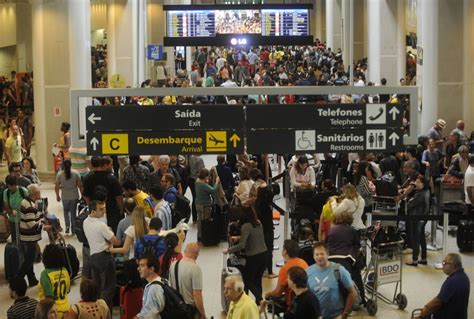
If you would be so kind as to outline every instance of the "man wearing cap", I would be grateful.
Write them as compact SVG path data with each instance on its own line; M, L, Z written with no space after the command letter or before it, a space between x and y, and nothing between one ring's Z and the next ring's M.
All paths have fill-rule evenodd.
M441 152L442 150L443 144L447 137L443 137L442 135L442 131L446 126L446 121L442 119L438 119L433 127L429 130L428 134L427 134L429 138L434 140L437 150L438 148Z

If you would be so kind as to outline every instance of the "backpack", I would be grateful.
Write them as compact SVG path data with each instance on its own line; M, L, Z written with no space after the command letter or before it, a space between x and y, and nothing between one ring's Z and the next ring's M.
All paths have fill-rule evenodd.
M134 258L138 260L139 256L144 255L152 255L157 257L157 258L162 254L159 254L159 250L160 250L159 246L161 241L164 237L158 236L157 239L153 240L148 240L144 238L142 238L136 241L134 249L135 253L135 254Z
M334 219L334 213L332 207L332 202L333 198L332 197L328 199L326 203L323 207L321 216L322 220L322 224L320 228L321 233L319 237L320 240L325 240L328 234L332 220Z
M169 285L167 282L163 283L159 281L153 281L149 285L157 284L161 286L164 292L165 304L164 308L160 315L162 319L191 319L189 315L188 308L187 304L185 303L184 299L180 293Z
M334 275L337 281L339 290L345 301L348 295L348 291L344 286L341 279L341 276L339 268L340 268L340 264L335 263L334 262L332 267L334 272ZM354 286L356 293L352 307L352 310L356 311L360 309L362 302L361 295L357 286L352 279L353 288Z
M172 227L176 227L176 226L179 222L181 219L185 219L185 222L189 222L188 221L191 215L191 210L190 201L188 198L181 194L177 192L175 195L176 195L176 202L172 205L170 205L172 212Z
M88 246L88 241L85 234L83 227L83 224L85 220L89 215L89 211L88 206L84 206L77 216L75 218L75 233L79 241L80 242Z

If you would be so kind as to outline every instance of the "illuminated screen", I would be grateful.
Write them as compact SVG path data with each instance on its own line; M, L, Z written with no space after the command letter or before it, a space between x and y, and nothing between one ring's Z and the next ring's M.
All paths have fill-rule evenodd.
M217 35L238 34L248 34L266 36L309 36L309 9L277 9L254 9L182 10L173 10L167 11L167 36L172 38L193 37L216 37Z
M216 34L261 34L262 28L260 10L215 10L215 30Z
M167 11L167 33L169 37L215 37L215 11L211 10L190 10L188 11Z
M308 9L294 9L290 10L272 9L261 9L262 19L262 36L306 36L309 34L308 29Z

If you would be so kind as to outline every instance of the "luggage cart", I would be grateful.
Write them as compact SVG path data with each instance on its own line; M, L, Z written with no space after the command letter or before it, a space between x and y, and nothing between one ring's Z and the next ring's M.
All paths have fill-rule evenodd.
M376 314L378 309L377 304L377 298L388 304L397 305L400 310L406 309L407 303L407 298L402 292L402 257L404 240L380 244L376 246L371 246L371 259L366 271L364 279L366 291L367 302L366 306L368 313L372 316ZM378 287L389 283L396 283L395 291L392 298L386 297L378 291Z
M394 197L380 196L373 196L373 209L372 214L378 215L382 215L397 216L399 211L400 207L399 203L395 202ZM396 221L383 221L381 226L393 226L397 227L398 226Z

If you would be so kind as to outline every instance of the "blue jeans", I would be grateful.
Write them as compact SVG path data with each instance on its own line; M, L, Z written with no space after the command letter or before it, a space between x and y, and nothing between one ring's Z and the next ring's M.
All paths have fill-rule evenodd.
M66 228L71 228L72 233L74 234L75 232L75 221L78 202L80 200L76 199L72 199L74 200L62 200L63 205L64 213L65 224ZM71 226L72 223L72 228Z

